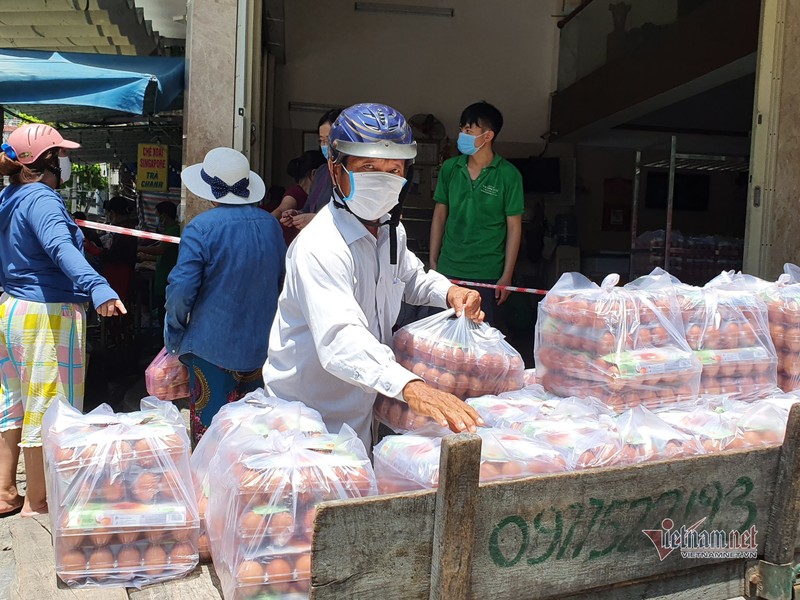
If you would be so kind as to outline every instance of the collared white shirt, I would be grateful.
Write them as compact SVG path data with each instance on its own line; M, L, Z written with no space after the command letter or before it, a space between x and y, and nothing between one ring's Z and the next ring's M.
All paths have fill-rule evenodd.
M372 407L377 393L401 399L404 385L418 377L397 363L390 347L392 332L403 299L410 304L446 307L446 294L452 284L443 276L433 271L426 273L422 263L406 246L406 233L401 223L397 229L398 265L390 265L390 238L388 226L379 227L377 239L350 213L330 203L320 211L290 247L287 254L285 283L270 334L268 356L262 372L267 391L285 400L299 400L321 412L328 429L336 433L344 422L354 428L369 452L371 441Z

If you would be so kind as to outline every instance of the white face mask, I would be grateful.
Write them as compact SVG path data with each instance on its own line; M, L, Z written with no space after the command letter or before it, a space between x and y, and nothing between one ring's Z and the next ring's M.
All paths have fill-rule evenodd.
M369 221L377 220L387 214L398 204L400 192L407 181L405 178L385 172L363 172L353 173L342 167L349 174L350 184L350 193L343 200L354 214L362 219Z
M71 176L72 166L69 157L63 157L59 156L59 166L61 170L61 182L62 184L69 180Z

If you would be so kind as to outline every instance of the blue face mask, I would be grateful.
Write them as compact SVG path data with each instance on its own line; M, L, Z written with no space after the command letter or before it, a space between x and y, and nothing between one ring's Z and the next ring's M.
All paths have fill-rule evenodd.
M478 147L475 146L475 141L478 136L471 135L464 132L460 132L457 141L457 146L460 153L467 155L472 155L482 148L485 143Z
M329 146L326 144L320 144L320 149L325 159L328 160L329 154Z

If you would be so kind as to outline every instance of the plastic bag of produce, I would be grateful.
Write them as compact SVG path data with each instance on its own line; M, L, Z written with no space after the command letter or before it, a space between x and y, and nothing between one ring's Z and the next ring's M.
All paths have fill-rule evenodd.
M595 399L550 399L535 405L512 404L504 402L504 398L497 398L493 404L488 401L491 397L469 399L468 403L480 413L486 423L494 427L516 431L534 439L545 442L562 453L570 467L586 468L610 464L621 448L610 409Z
M351 428L344 426L339 435L323 434L308 436L290 432L270 434L266 437L252 433L238 433L221 440L219 453L209 466L210 491L207 520L215 569L219 575L226 600L256 597L273 598L307 598L310 585L310 552L316 506L321 501L373 495L376 491L374 474L363 445Z
M785 272L775 283L764 282L755 278L745 279L767 304L770 335L776 350L778 362L778 387L787 393L800 388L800 280L796 279L798 267L787 263L784 268Z
M702 364L701 393L709 395L728 395L735 399L755 399L767 395L777 387L777 354L770 335L767 306L758 296L757 292L730 273L724 272L702 288L676 283L676 292L682 310L686 339Z
M211 560L209 541L205 521L208 503L209 487L208 469L211 461L218 454L220 445L227 436L254 433L265 436L275 432L294 432L308 434L325 434L327 430L319 413L300 402L289 402L266 394L260 389L248 394L238 401L226 404L214 417L210 426L189 459L195 493L197 498L200 521L199 551L201 561L207 562Z
M375 419L397 433L403 433L420 429L435 423L435 421L429 417L418 414L410 408L406 402L382 395L378 395L375 402L373 412Z
M732 400L726 397L721 403L718 409L735 422L737 429L737 440L728 448L754 448L779 445L783 442L791 404L786 402L786 398L769 401L748 402Z
M580 274L570 273L562 276L540 304L535 336L535 352L537 375L545 389L560 396L596 397L619 412L640 404L650 407L657 407L695 397L698 393L700 365L685 340L672 286L668 276L651 276L624 288L616 287L620 276L611 274L598 286Z
M182 576L192 571L198 562L198 511L191 483L188 454L190 446L183 419L175 406L152 397L141 401L141 411L115 414L106 404L85 415L64 403L54 402L43 417L43 439L47 490L56 557L56 573L69 586L120 586L137 587Z
M436 388L453 394L462 399L488 394L493 394L522 388L524 381L524 363L519 353L504 340L500 332L485 323L476 324L463 315L458 318L454 316L455 312L451 309L406 326L395 333L393 341L394 351L398 362Z
M693 435L685 433L674 427L643 406L638 406L623 413L616 419L616 424L621 440L624 445L617 462L621 464L625 464L681 458L704 453L704 448L698 439Z
M177 356L172 355L167 352L166 348L162 348L145 371L145 382L148 393L162 400L171 401L189 397L190 393L189 386L189 373L187 367L181 363Z
M438 483L442 437L450 434L448 430L434 426L422 430L397 436L386 436L374 449L375 472L380 493L390 493L435 488ZM480 480L484 482L566 471L569 466L561 453L546 443L534 440L515 431L490 428L478 428L478 434L482 439Z

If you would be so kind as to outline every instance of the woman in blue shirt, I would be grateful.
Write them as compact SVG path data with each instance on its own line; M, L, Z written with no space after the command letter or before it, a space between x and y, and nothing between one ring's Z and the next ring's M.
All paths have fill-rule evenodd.
M216 413L225 403L239 399L248 392L262 386L261 367L266 359L269 332L277 307L278 296L283 276L286 248L279 223L272 215L257 207L265 192L265 185L259 176L250 170L247 158L231 148L216 148L207 154L203 163L187 167L181 174L183 182L192 193L213 203L214 208L195 217L182 233L177 263L169 275L166 297L165 346L171 354L179 356L190 372L191 425L193 441L198 441Z
M0 175L10 176L11 185L0 193L0 283L4 291L0 299L0 366L3 372L0 387L0 515L22 509L23 517L46 513L47 509L42 449L42 415L57 397L82 410L84 389L85 305L90 299L101 316L108 317L127 312L117 295L86 261L83 254L84 235L68 214L61 197L55 190L70 177L71 165L65 151L80 147L77 143L65 140L54 128L41 124L28 124L13 131L0 153ZM27 494L23 502L16 489L16 472L20 446L24 452L27 481Z

